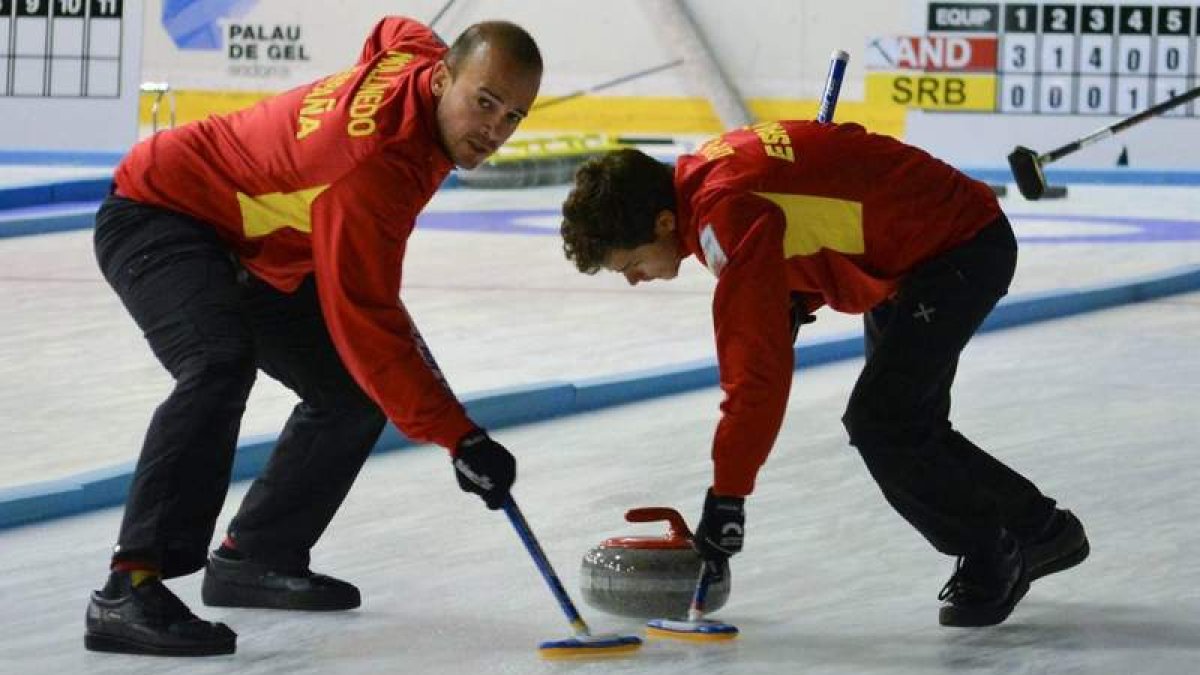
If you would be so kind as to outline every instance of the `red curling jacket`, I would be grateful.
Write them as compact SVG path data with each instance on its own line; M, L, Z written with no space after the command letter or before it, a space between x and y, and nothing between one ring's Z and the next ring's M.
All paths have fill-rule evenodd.
M964 242L1002 214L991 189L917 148L850 124L824 124L807 121L765 122L728 132L678 160L675 172L678 232L685 250L694 255L718 277L712 308L721 384L725 397L713 443L714 491L721 495L745 496L753 491L757 474L770 452L783 419L794 367L788 312L791 292L801 293L810 312L826 304L839 312L863 313L894 293L902 279L919 264Z
M281 291L293 292L307 275L314 274L322 312L339 355L357 382L406 436L451 448L474 426L442 376L399 297L405 248L416 218L453 167L440 144L430 83L433 68L447 48L429 28L408 18L387 17L374 26L356 63L347 69L263 101L247 109L158 133L136 145L115 171L118 195L181 212L211 224L249 272Z

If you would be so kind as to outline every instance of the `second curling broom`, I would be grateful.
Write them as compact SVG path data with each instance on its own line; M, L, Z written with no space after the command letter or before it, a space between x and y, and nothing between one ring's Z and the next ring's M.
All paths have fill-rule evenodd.
M732 640L740 634L738 628L732 624L705 618L704 614L706 597L711 584L722 579L721 575L728 572L723 565L707 561L702 564L686 619L653 619L647 622L647 636L698 642L716 642ZM830 67L821 100L817 121L827 123L832 121L849 57L848 53L842 50L835 50L831 55Z

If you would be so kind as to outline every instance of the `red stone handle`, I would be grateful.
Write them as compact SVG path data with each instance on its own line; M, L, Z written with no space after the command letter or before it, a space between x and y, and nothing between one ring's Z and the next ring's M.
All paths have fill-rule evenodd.
M663 520L667 521L669 525L668 538L674 540L682 539L686 541L692 539L692 533L683 517L675 509L667 507L645 507L632 509L626 512L625 519L629 522L651 522Z

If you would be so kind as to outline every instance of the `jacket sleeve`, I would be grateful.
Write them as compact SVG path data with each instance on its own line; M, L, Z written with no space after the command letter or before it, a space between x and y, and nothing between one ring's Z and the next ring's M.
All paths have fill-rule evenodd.
M747 196L722 200L702 218L726 260L719 270L712 310L721 388L725 394L712 448L714 467L713 491L719 495L744 496L753 492L757 474L770 453L784 417L794 369L794 355L790 331L790 298L783 254L783 222L777 211L756 199Z
M374 173L365 166L328 187L313 203L312 243L316 280L323 316L339 355L356 381L405 435L417 441L436 443L450 449L475 426L453 393L398 296L407 235L415 224L416 208L408 206L421 200L405 200L396 185Z
M430 28L411 18L399 16L389 16L380 20L374 27L366 39L359 57L358 63L363 63L390 49L410 49L417 45L421 45L437 50L445 50L445 44Z

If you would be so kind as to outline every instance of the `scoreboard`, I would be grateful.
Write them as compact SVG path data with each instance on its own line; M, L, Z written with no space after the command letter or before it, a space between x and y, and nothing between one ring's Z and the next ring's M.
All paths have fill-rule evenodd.
M1128 116L1194 87L1200 70L1199 6L1177 5L1149 5L1000 3L981 5L931 2L928 8L928 33L986 32L997 36L997 111L1019 113ZM1175 115L1200 114L1193 103L1170 112ZM974 12L977 22L973 24L964 19Z
M1200 85L1200 5L1168 4L1129 4L928 2L923 36L874 39L868 46L868 68L874 71L892 71L884 84L875 82L875 91L891 97L894 102L920 109L1051 115L1128 116ZM1200 103L1192 102L1166 113L1173 116L1200 116Z
M906 106L906 139L964 167L1005 167L1004 158L1015 144L1047 150L1126 118L1200 85L1200 0L1144 0L1129 2L991 2L966 0L947 2L931 0L913 9L916 36L873 38L866 44L867 100ZM1117 139L1079 152L1061 161L1061 168L1106 168L1128 166L1155 170L1200 170L1200 101L1194 100L1124 133Z
M5 124L0 125L0 149L40 149L119 150L127 148L137 137L137 102L139 90L142 18L142 3L123 0L0 0L0 110Z

